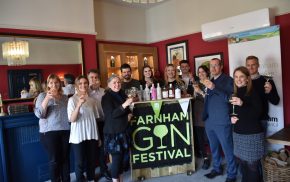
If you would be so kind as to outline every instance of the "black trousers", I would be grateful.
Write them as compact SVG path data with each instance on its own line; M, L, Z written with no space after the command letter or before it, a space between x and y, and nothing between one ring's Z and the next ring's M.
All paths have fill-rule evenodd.
M61 131L51 131L44 133L40 133L40 141L43 145L48 154L50 173L50 177L52 182L70 182L70 150L69 139L70 131L68 130L63 130Z
M261 162L260 160L252 162L250 162L239 159L238 162L240 164L242 175L242 182L262 182L263 180L261 168Z
M107 156L104 150L104 144L103 146L104 139L103 130L104 126L104 122L102 121L98 121L100 122L97 122L98 127L98 131L99 131L102 142L102 145L101 146L97 148L98 159L98 163L100 167L100 172L101 174L107 171L108 169L106 162L107 162Z
M124 153L118 153L116 154L111 154L112 158L111 172L112 178L117 179L118 179L121 174L123 173L124 161Z
M195 153L198 155L196 156L201 155L202 158L207 157L206 145L208 140L207 137L205 130L205 128L203 127L198 126L194 126L194 132L195 148Z
M96 162L95 164L96 158L96 149L98 142L97 140L86 140L78 144L72 144L73 149L74 153L75 163L75 170L76 178L77 182L82 182L83 180L83 174L86 168L87 176L87 180L92 181L90 180L94 180L95 176L95 172Z

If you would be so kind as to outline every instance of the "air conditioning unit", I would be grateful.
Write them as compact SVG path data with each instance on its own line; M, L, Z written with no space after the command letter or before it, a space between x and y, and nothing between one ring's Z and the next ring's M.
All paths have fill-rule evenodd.
M226 38L231 34L259 28L271 26L271 22L270 13L268 8L267 8L259 10L239 15L216 21L204 24L201 26L202 32L202 36L203 40L208 41L212 41L221 39Z

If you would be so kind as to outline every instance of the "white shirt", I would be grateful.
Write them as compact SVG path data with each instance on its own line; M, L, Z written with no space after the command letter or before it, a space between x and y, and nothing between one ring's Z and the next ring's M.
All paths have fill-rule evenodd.
M80 108L78 116L75 122L71 122L71 130L70 134L69 143L77 144L82 142L82 141L94 139L97 140L99 139L99 134L97 125L96 120L99 116L98 110L97 107L97 102L94 98L89 96ZM72 113L75 109L77 105L79 98L76 94L69 98L67 111L69 120L70 120Z
M75 86L71 84L69 84L64 87L62 87L63 91L63 94L66 95L70 95L75 94Z
M97 100L97 106L99 114L101 120L103 120L104 116L103 110L102 109L101 102L102 98L105 93L105 89L100 87L98 89L94 90L90 89L89 94L89 95Z

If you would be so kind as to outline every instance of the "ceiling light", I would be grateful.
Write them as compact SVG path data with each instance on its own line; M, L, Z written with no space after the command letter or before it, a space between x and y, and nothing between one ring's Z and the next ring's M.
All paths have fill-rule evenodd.
M2 48L3 58L7 60L8 64L8 66L17 66L24 65L26 64L26 60L29 56L29 48L28 41L16 41L14 37L14 41L5 42L2 44Z

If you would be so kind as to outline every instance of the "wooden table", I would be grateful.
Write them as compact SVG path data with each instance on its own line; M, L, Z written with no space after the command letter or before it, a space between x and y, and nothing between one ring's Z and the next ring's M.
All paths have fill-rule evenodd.
M268 137L267 140L269 142L273 144L280 144L288 146L290 146L290 128L288 127L289 128L284 128L280 130L274 134Z

